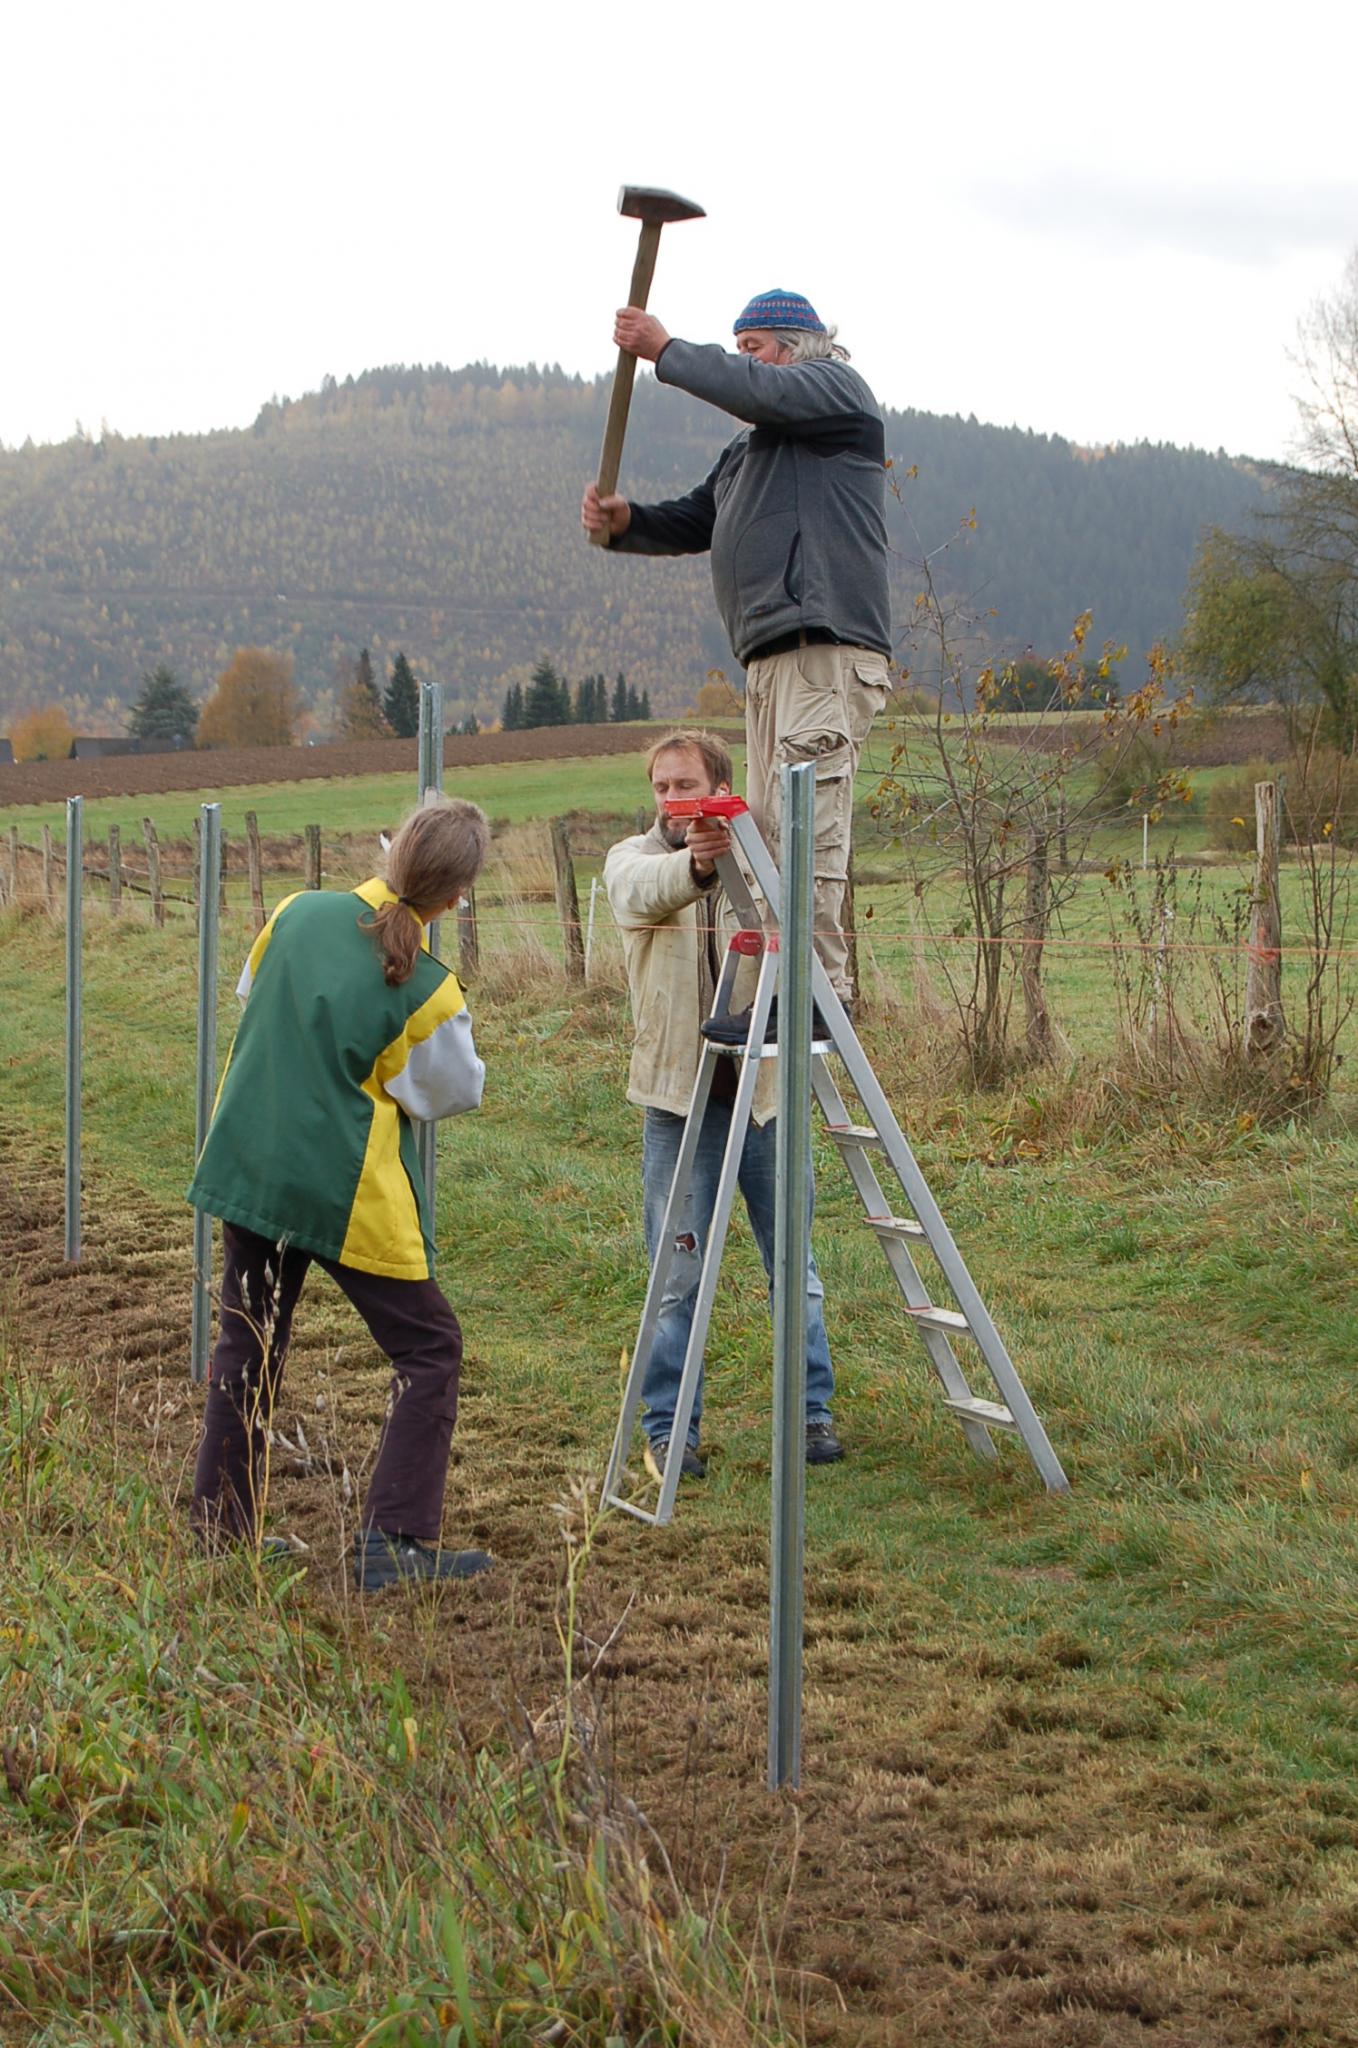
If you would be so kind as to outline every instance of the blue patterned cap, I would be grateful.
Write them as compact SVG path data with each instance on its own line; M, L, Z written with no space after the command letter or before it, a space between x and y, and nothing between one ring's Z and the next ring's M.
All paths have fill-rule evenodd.
M735 322L732 330L735 335L750 330L798 329L818 333L826 333L825 327L808 300L800 295L777 287L750 300Z

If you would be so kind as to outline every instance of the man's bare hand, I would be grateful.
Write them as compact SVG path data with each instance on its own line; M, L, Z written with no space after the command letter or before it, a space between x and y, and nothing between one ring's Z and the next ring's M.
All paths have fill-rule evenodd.
M728 823L719 817L700 816L689 822L686 837L694 872L704 880L714 872L717 860L730 852L730 835Z
M596 484L592 482L585 487L581 508L581 525L587 533L608 531L611 539L626 533L631 521L631 506L626 498L616 493L600 496Z
M645 361L655 363L671 338L658 319L637 308L626 307L618 310L615 321L614 340L618 346Z

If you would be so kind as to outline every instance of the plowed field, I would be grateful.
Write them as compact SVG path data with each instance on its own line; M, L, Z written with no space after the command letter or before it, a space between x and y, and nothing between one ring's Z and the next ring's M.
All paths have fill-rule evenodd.
M333 778L418 772L416 741L395 739L300 747L269 747L0 765L0 805L53 802L76 794L94 798ZM444 767L640 753L659 735L659 727L640 725L541 727L522 732L448 736L444 748Z

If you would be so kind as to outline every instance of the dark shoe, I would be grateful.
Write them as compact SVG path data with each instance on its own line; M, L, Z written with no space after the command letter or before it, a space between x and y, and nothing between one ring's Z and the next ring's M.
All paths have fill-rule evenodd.
M817 1421L806 1425L806 1464L811 1465L823 1465L840 1461L844 1455L843 1447L834 1430L832 1423L828 1421Z
M737 1012L729 1012L709 1017L700 1027L702 1035L718 1046L739 1047L747 1043L752 1019L753 1004ZM812 1022L812 1041L829 1040L830 1032L817 1006L813 1005ZM778 999L776 995L772 999L769 1017L764 1036L764 1043L777 1043Z
M658 1485L662 1483L670 1449L669 1439L647 1441L644 1456L645 1468ZM705 1479L707 1475L706 1462L695 1447L685 1444L680 1466L681 1476L694 1479Z
M398 1583L471 1578L489 1570L494 1560L484 1550L446 1551L408 1537L368 1529L354 1538L354 1579L359 1592L374 1592Z

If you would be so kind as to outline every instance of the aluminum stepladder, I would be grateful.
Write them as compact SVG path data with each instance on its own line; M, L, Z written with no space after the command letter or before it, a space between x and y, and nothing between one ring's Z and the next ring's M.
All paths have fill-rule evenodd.
M1047 1490L1065 1492L1070 1484L820 959L812 956L812 998L828 1033L812 1039L811 1079L814 1096L883 1252L942 1392L943 1405L956 1415L971 1450L986 1461L997 1457L992 1429L1017 1433ZM714 1209L706 1240L671 1437L672 1447L686 1442L761 1059L777 1054L763 1039L778 978L779 875L775 864L742 798L710 797L667 804L669 817L718 816L726 821L745 866L731 852L717 861L718 876L742 926L730 942L714 1000L713 1016L726 1012L743 959L759 958L758 978ZM649 1509L620 1491L662 1303L675 1251L674 1223L683 1211L716 1062L732 1054L704 1041L602 1491L602 1502L658 1527L670 1521L680 1480L680 1457L669 1457L655 1505ZM976 1346L1000 1399L975 1396L952 1340L960 1335ZM910 1251L912 1242L928 1246L957 1306L936 1305ZM854 1124L827 1062L831 1049L839 1055L868 1121ZM872 1154L884 1154L912 1214L894 1214L873 1166ZM762 914L745 869L768 909Z

